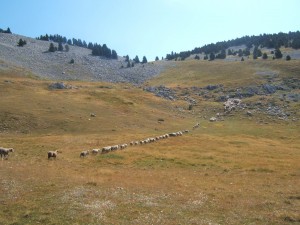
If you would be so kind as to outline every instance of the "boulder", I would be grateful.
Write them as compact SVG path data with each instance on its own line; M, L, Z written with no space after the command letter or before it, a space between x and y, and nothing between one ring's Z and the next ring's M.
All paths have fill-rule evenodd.
M49 85L49 88L52 89L66 89L69 87L62 82L55 82L57 83L53 83Z
M247 111L247 116L253 116L253 113L251 111Z

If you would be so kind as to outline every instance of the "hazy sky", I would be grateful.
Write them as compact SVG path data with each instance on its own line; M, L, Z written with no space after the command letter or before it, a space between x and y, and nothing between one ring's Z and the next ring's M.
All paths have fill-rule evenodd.
M42 34L59 34L71 38L79 38L88 42L96 42L100 44L106 43L108 47L117 51L118 55L129 55L131 59L138 55L140 59L145 55L149 61L154 60L155 56L163 57L172 51L179 52L219 41L228 40L247 35L257 35L265 33L274 33L300 30L300 0L294 0L176 0L86 0L82 1L70 0L53 0L49 1L37 0L0 0L1 7L0 18L0 28L5 29L9 26L13 33L20 34L31 37L36 37Z

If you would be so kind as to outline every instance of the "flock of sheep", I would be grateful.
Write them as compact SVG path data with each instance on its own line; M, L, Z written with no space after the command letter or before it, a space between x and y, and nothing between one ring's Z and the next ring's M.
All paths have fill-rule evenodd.
M108 146L102 147L102 148L83 151L80 153L80 157L84 157L88 156L90 152L93 154L99 154L97 153L104 154L118 150L123 150L129 146L144 145L150 143L156 142L160 140L169 138L170 137L182 136L184 133L188 133L190 131L188 130L183 130L185 131L180 131L172 133L162 135L154 137L143 139L145 140L133 141L132 141L128 144L123 144Z
M156 142L160 140L169 138L170 137L174 137L181 136L185 133L189 133L189 130L183 130L185 131L180 131L172 133L170 133L158 136L144 139L145 140L132 141L128 144L121 144L109 146L107 146L97 149L92 149L90 153L95 154L101 153L99 154L104 154L118 150L123 150L129 146L144 145L150 143ZM10 152L14 152L14 148L8 148L0 147L0 153L1 159L7 159ZM56 151L48 151L47 156L48 154L48 159L55 158L57 157L58 153L57 149ZM90 151L91 150L86 150L88 151L83 151L80 153L80 157L85 157L89 155ZM195 129L197 128L201 125L198 123L192 128Z

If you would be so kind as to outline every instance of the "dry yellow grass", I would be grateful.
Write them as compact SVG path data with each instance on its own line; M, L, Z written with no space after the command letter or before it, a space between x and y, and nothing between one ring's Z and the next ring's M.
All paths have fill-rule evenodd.
M273 60L263 60L248 60L243 62L239 61L229 62L216 60L216 61L191 60L176 62L175 66L165 71L159 76L152 79L147 83L150 85L163 85L171 87L193 87L191 86L204 87L213 84L222 84L227 87L238 87L248 85L254 85L261 84L263 81L257 73L262 71L273 72L280 75L281 77L294 76L298 75L300 68L299 61L297 60L288 61L280 60L275 61Z
M118 144L192 127L200 119L188 112L178 112L174 106L180 103L163 100L128 85L97 83L67 82L79 89L59 90L48 90L49 82L8 75L0 75L0 130L0 146L13 146L17 150L6 160L0 161L0 224L282 224L299 223L300 194L299 189L300 155L299 122L291 123L286 122L258 125L254 121L237 117L227 119L223 122L211 123L201 120L201 127L181 137L172 138L146 145L129 147L125 150L103 155L89 156L83 159L79 157L80 151L113 144ZM56 160L47 160L47 150L57 150L61 151ZM95 113L97 117L90 117L90 113ZM165 119L160 124L158 119Z

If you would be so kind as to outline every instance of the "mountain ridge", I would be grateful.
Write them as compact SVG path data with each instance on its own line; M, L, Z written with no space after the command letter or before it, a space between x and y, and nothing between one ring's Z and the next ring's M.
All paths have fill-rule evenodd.
M140 84L152 77L153 77L159 74L164 70L168 63L162 61L160 62L141 64L135 64L134 67L126 68L127 63L123 57L118 57L117 60L96 56L92 56L90 49L74 46L69 46L69 52L63 51L49 52L48 49L51 42L38 40L25 36L14 34L0 33L0 60L4 62L6 66L16 66L27 69L41 78L59 80L80 80L91 81L120 82L127 82L135 84ZM22 47L17 46L19 39L23 39L28 43ZM69 63L73 59L75 63Z

